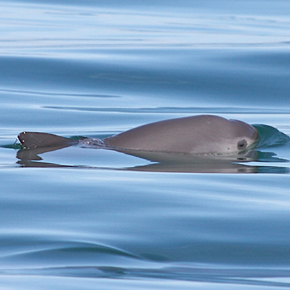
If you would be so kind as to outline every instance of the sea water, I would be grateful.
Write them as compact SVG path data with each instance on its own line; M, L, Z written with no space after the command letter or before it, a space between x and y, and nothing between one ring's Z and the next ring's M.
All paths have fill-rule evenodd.
M290 142L270 142L272 134L267 128L262 135L268 140L264 146L255 150L256 158L227 164L201 162L194 166L168 167L140 158L112 151L74 146L37 154L31 158L23 158L21 147L14 142L21 131L35 131L52 133L67 137L103 138L146 123L173 118L202 114L215 114L231 119L238 119L262 128L266 124L290 136L290 73L289 2L285 0L273 1L125 1L1 1L0 70L0 174L1 178L0 197L1 218L0 233L0 289L276 289L290 286L290 185L289 174Z

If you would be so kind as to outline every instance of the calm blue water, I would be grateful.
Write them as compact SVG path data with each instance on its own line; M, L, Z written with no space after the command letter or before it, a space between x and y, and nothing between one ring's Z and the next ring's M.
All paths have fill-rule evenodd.
M36 131L53 133L68 137L76 136L105 137L153 121L199 114L215 114L228 118L242 120L251 124L268 124L290 136L290 30L289 1L185 1L76 1L1 1L0 65L0 176L1 180L0 193L1 221L0 230L0 289L274 289L290 287L290 143L262 147L255 151L256 157L248 162L204 163L171 167L112 151L75 146L41 154L34 160L22 160L19 145L13 145L20 131Z

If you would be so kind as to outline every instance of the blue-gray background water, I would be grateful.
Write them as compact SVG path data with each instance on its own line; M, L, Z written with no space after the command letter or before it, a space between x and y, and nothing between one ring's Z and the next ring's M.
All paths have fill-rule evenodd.
M228 168L215 168L210 174L212 163L190 170L161 168L147 160L115 152L75 146L38 155L38 160L24 161L19 158L19 145L14 145L17 135L23 130L55 133L67 137L75 136L104 137L153 121L199 114L215 114L232 119L239 119L252 124L266 124L290 135L290 2L286 0L270 1L185 1L89 1L43 1L1 1L0 68L0 176L1 180L0 195L1 222L0 229L0 289L276 289L290 286L290 149L289 143L260 148L256 153L261 157L248 162L235 163Z

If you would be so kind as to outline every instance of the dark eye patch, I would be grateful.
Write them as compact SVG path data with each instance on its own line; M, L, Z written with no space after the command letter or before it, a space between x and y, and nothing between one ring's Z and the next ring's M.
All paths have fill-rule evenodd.
M247 145L247 141L244 139L243 139L239 141L237 145L238 150L242 150L246 149Z

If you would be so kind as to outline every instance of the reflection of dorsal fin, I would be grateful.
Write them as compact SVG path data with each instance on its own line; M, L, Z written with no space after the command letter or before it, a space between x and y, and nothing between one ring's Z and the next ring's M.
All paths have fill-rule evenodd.
M67 145L74 144L75 143L71 139L59 136L53 134L34 132L23 132L18 135L18 138L24 148L31 149L43 147L63 146Z

